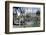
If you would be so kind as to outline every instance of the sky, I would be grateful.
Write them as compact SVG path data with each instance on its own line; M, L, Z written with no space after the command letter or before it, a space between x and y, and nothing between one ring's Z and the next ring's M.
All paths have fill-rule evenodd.
M32 13L36 13L38 9L39 11L40 9L41 8L31 7L13 7L14 13L16 12L20 13L21 12Z

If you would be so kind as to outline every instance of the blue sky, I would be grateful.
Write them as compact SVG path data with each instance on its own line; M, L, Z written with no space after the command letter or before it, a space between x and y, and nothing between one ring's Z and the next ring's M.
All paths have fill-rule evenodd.
M28 11L26 12L36 13L38 9L39 11L40 9L41 8L31 7L12 7L15 9L15 13L16 11L21 12L21 11L23 12L26 11L24 12ZM21 9L21 10L20 11L20 9Z

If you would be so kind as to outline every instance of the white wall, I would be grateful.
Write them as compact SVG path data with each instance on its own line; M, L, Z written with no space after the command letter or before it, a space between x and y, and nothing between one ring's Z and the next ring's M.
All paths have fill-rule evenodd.
M10 34L5 34L5 0L0 0L0 35L10 35ZM21 33L21 34L16 34L16 35L46 35L46 31L45 32L36 32L36 33ZM42 2L43 3L43 2L46 3L46 0L17 0L17 1L24 1L24 2L26 1L26 2ZM46 14L45 14L45 18L46 18ZM15 34L11 34L11 35L15 35ZM14 0L15 2L16 0ZM46 27L46 24L45 24ZM45 5L46 6L46 4ZM46 8L46 7L45 7ZM46 12L45 13L46 13ZM45 23L46 23L46 22Z

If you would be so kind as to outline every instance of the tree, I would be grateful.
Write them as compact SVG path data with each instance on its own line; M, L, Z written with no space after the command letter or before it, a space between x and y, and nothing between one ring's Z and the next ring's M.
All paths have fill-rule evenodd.
M39 9L36 13L36 15L40 16L40 12Z

